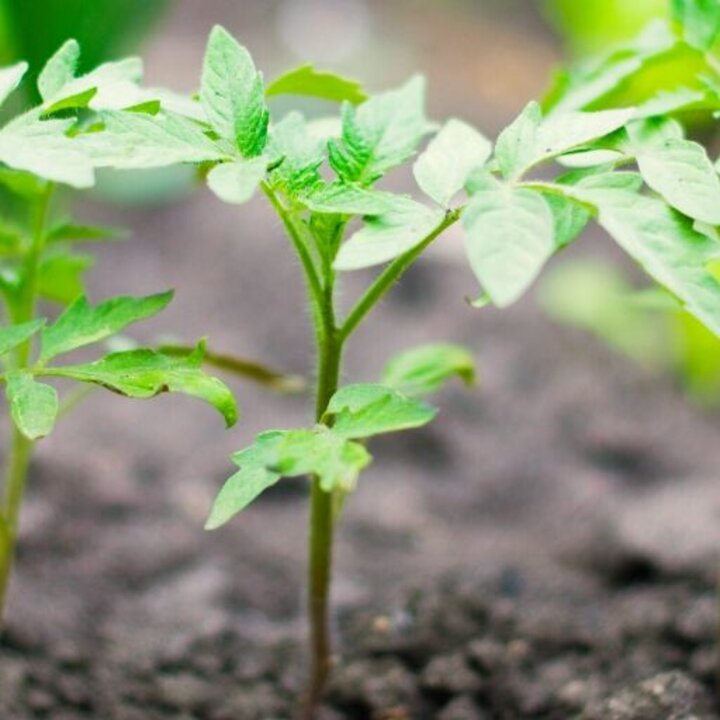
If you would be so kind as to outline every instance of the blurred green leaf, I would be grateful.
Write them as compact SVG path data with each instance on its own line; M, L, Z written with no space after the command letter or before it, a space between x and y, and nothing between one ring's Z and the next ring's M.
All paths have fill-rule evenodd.
M0 327L0 355L3 355L10 351L30 338L40 330L45 323L45 319L38 319L25 323Z
M476 372L474 359L468 350L461 346L449 344L429 344L410 349L398 355L390 361L383 372L381 381L383 385L393 388L408 396L416 397L432 393L440 389L445 382L454 377L458 377L467 385L472 385L475 381Z
M36 382L29 372L15 371L8 374L7 381L6 394L14 424L23 435L31 440L36 440L49 434L52 430L58 413L59 405L57 391L51 386Z
M307 64L286 73L272 81L266 89L266 96L271 97L284 94L301 95L337 102L347 101L355 105L362 104L368 97L363 90L361 84L333 73L316 70L312 64Z
M63 304L68 304L77 298L84 290L84 274L94 265L94 258L89 255L80 254L63 251L56 252L50 251L44 255L40 262L39 273L39 293L45 298Z
M674 18L682 27L684 36L688 43L702 50L708 50L712 47L720 32L720 3L716 0L671 0L671 4Z
M84 73L102 63L135 48L146 35L153 30L158 20L171 5L169 0L0 0L0 18L5 18L5 34L11 59L28 60L33 74L37 75L46 62L68 39L75 38L84 51L78 70Z

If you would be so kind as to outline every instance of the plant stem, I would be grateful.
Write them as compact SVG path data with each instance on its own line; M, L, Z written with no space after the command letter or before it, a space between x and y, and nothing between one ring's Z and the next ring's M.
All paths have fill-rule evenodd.
M327 407L339 384L342 366L342 356L345 343L363 319L390 289L399 278L432 242L459 219L462 210L449 211L441 223L412 250L400 257L383 272L358 303L341 328L337 326L334 297L335 275L330 261L322 265L322 282L308 249L291 215L267 186L265 191L281 218L293 242L305 271L309 294L313 309L318 360L315 421L332 424L332 419L325 418ZM311 487L308 580L308 618L310 626L310 677L299 715L301 720L314 720L330 674L332 649L330 621L330 595L335 517L335 497L322 489L318 478L313 478ZM333 240L332 247L339 243L345 224L341 223Z
M13 564L19 526L21 508L26 486L30 462L35 443L24 436L13 426L11 444L7 462L2 513L0 520L0 629L2 625L10 576ZM40 263L45 243L47 220L54 186L48 185L47 189L38 202L33 232L25 259L22 290L19 301L12 314L14 323L23 323L32 320L35 314L39 287L39 275ZM33 344L31 339L17 347L15 354L14 369L26 369L31 361Z
M329 607L334 531L333 495L322 489L318 478L313 478L311 486L308 579L308 618L310 626L310 674L301 716L305 720L313 720L330 674L332 648ZM317 422L321 422L332 397L338 389L342 362L342 344L336 327L334 303L334 276L331 272L327 279L321 302L319 315L322 327L318 329L318 361L315 418Z
M457 222L461 215L461 210L457 209L448 212L440 224L415 247L397 258L381 273L351 311L339 331L340 340L343 344L357 328L371 310L385 295L405 272L434 240L438 238L442 233Z

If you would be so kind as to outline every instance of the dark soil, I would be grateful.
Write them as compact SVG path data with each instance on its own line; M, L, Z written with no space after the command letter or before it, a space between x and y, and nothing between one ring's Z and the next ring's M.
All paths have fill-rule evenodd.
M720 717L714 703L715 573L720 537L720 415L693 409L669 379L653 376L579 332L554 326L530 299L505 312L471 310L463 300L478 288L462 262L460 237L452 233L363 327L349 352L348 380L373 380L391 354L415 344L441 340L468 344L479 358L480 386L469 392L453 386L436 399L443 412L432 428L374 443L375 460L350 502L338 539L334 605L339 655L323 718L476 720L481 719L684 720ZM219 534L201 530L213 494L232 469L228 457L263 428L306 424L308 398L277 397L238 383L243 418L238 428L224 434L219 418L189 399L166 397L143 404L97 393L39 449L23 519L23 535L0 658L0 720L287 720L304 676L302 597L306 511L304 483L283 484ZM202 194L174 207L132 213L87 207L86 214L133 227L135 240L102 249L92 297L178 288L178 297L164 320L146 327L146 338L162 327L187 341L208 333L212 347L257 357L309 377L311 352L298 271L278 227L260 201L239 211ZM477 92L516 87L506 107L463 113L489 127L522 105L531 90L516 85L526 66L544 78L543 35L512 37L509 28L428 11L408 14L401 3L377 3L383 33L398 37L391 54L370 53L379 78L387 68L447 67L448 78L434 78L440 106L462 109ZM187 2L151 54L151 78L169 79L174 69L197 72L204 33L217 20L244 34L265 58L273 56L270 3ZM498 43L507 48L502 62L474 56L482 76L458 73L461 52L498 54ZM570 253L615 257L599 234ZM344 291L348 301L369 279L363 273L348 276ZM529 60L517 49L533 47Z

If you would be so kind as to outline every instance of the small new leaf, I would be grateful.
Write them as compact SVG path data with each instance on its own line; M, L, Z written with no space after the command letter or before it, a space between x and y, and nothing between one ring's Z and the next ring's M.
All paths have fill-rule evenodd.
M474 384L476 376L475 360L468 350L461 346L450 344L429 344L410 349L398 355L389 362L382 375L382 384L395 389L411 398L430 394L440 389L445 382L454 377L458 377L468 386Z
M7 375L6 394L14 424L25 437L31 440L35 440L47 436L52 430L56 420L59 406L57 391L51 386L36 382L30 373L22 371L13 371Z
M44 328L41 338L40 362L45 363L57 356L110 337L129 325L156 315L167 306L173 296L172 291L140 298L124 297L113 298L93 307L84 296L80 297L61 314L54 324Z
M452 119L440 131L414 165L414 176L420 188L431 198L444 207L449 207L453 198L463 189L472 172L483 167L492 152L492 145L483 135L473 128L460 120Z
M350 439L359 439L420 427L432 421L437 413L436 409L418 400L406 396L394 389L376 384L357 384L341 388L332 398L327 409L327 416L334 416L333 431L343 437Z
M348 102L354 105L358 105L368 99L359 82L329 72L319 71L311 64L306 64L282 75L270 83L266 89L266 96L271 97L284 94L308 96L335 102Z
M267 141L269 114L265 101L262 77L257 71L249 52L243 47L222 27L216 26L211 33L204 63L200 95L201 103L212 126L221 137L233 143L245 158L256 157L262 153Z
M283 188L291 195L309 190L323 182L319 170L324 160L324 150L325 142L314 134L303 116L297 112L291 112L278 123L272 126L267 151L272 165L276 166L272 173L272 184Z
M403 163L413 155L421 141L430 129L425 114L425 80L421 77L415 77L400 89L372 97L357 108L348 103L343 106L342 118L343 122L341 139L330 141L328 147L331 166L343 181L371 185L391 169Z

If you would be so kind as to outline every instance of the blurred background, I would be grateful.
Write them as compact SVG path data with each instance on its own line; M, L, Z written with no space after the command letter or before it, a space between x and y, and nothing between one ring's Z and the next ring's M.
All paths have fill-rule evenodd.
M422 583L456 567L481 574L519 565L562 577L567 557L589 559L601 533L614 532L620 507L633 507L648 489L677 479L703 483L720 463L717 414L695 409L684 391L685 320L622 303L638 276L599 231L594 231L553 266L559 275L509 311L474 310L466 302L478 289L463 261L461 237L451 233L405 280L361 332L348 353L348 380L373 380L391 355L414 344L437 341L465 342L479 358L480 386L471 392L452 387L440 399L441 421L426 431L377 443L377 460L351 502L340 544L336 593L340 606L391 596L409 583ZM202 523L215 491L232 470L228 457L264 428L303 425L308 417L306 397L279 397L234 380L243 417L238 427L226 433L211 411L180 397L140 404L97 394L41 447L25 522L26 538L15 597L47 597L49 605L16 602L12 611L31 631L57 637L89 619L141 648L178 625L209 622L211 608L296 618L304 560L304 487L286 483L218 535L202 534ZM418 71L428 75L430 112L434 118L464 117L493 138L531 99L543 97L561 60L582 59L633 37L654 17L667 17L665 0L202 0L0 0L0 61L28 58L36 69L70 35L81 40L86 66L123 54L141 53L146 60L147 84L196 91L206 37L211 26L221 22L247 46L268 78L305 61L355 76L374 92L392 87ZM242 209L220 204L182 171L106 178L96 196L77 205L79 217L129 227L131 239L101 248L91 280L92 298L177 288L177 300L163 318L146 326L147 339L161 332L189 341L206 334L217 351L254 357L289 372L311 377L312 352L300 278L277 221L259 199ZM718 357L716 341L697 327L703 370ZM348 275L343 291L348 300L368 284L369 273ZM158 577L174 602L171 619L158 599ZM393 179L398 188L411 189L408 176ZM322 105L307 104L307 113L328 112ZM704 385L696 397L712 398Z

